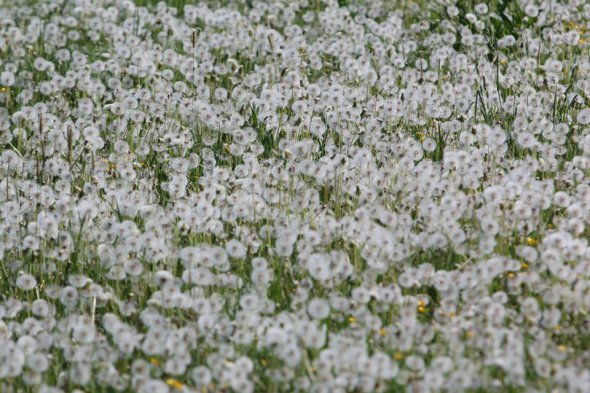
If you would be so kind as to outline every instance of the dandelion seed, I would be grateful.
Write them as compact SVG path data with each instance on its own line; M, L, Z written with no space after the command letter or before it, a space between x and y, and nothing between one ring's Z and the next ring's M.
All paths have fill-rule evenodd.
M18 288L26 291L29 291L33 289L37 286L37 282L36 280L32 275L24 273L21 273L18 277L16 281L16 284Z

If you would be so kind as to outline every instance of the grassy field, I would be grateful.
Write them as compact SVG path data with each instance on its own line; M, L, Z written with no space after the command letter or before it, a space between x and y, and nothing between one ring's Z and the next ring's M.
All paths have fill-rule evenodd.
M0 392L586 392L590 383L590 250L588 246L590 215L590 45L590 6L581 1L465 1L309 0L287 1L18 0L0 3Z

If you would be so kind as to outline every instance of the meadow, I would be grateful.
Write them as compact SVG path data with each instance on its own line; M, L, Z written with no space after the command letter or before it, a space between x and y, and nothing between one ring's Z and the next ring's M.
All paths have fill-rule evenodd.
M590 166L590 4L582 0L202 0L0 0L0 392L138 392L142 393L357 392L589 392L590 384Z

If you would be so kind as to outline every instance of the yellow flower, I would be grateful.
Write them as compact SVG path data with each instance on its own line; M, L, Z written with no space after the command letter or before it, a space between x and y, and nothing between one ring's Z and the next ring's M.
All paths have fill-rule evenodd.
M559 344L558 349L560 352L565 352L567 348L565 345L560 345Z
M263 366L267 366L268 364L267 360L265 359L261 359L260 362Z
M425 138L425 134L424 133L419 131L419 132L416 133L416 137L417 136L419 141L422 142L423 142Z
M380 328L382 329L379 329L379 333L381 337L385 337L387 333L385 329L384 328Z
M398 361L402 360L404 357L402 353L400 352L396 352L394 355L394 359Z
M149 360L150 363L155 366L160 366L161 363L159 359L155 357L151 357Z
M525 270L529 268L529 264L525 262L522 262L521 265L521 269Z
M182 389L184 386L184 384L178 380L173 378L168 378L166 381L167 384L172 388L178 390Z
M349 316L348 321L351 325L352 324L356 322L356 318L353 316Z
M538 240L535 239L531 237L528 237L527 240L527 244L530 246L536 246L538 244Z
M418 302L418 312L422 313L426 312L426 301L422 299L421 298Z

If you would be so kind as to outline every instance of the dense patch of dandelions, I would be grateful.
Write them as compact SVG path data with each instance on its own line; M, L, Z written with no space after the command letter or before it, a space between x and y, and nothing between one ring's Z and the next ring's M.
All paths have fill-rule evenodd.
M411 3L393 10L389 1L238 1L224 7L206 1L177 10L164 4L141 8L131 1L91 0L57 1L15 1L0 8L0 382L2 391L252 392L257 391L343 392L348 391L586 391L590 381L586 366L590 358L590 255L587 226L590 222L590 107L590 61L587 41L590 6L580 1L558 2L536 1L469 3L450 1Z

